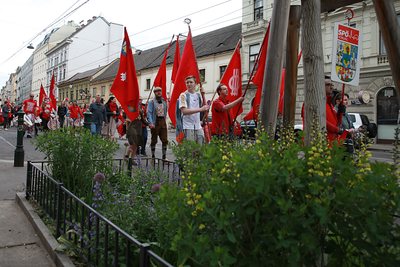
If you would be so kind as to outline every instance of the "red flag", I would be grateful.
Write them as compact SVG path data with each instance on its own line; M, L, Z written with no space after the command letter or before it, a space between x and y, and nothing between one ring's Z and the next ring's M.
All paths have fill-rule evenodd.
M241 66L240 47L240 42L238 42L234 52L230 61L221 79L220 83L226 85L228 88L228 94L227 99L232 102L242 96L242 78L241 80L242 74ZM237 118L235 117L243 112L243 108L241 103L234 107L230 110L231 118Z
M47 98L47 96L42 84L41 84L40 88L39 101L39 106L43 106L42 105L44 98Z
M197 64L195 52L193 47L191 31L189 27L188 37L186 41L178 71L177 72L175 82L170 101L168 112L170 118L173 125L176 126L176 120L175 116L177 99L179 98L180 94L186 91L186 87L185 80L186 77L192 75L196 77L196 82L200 82L199 72Z
M55 95L56 95L55 92L55 83L54 72L52 75L49 91L49 93L51 104L53 109L56 110L57 106L57 101Z
M154 81L153 86L156 87L160 87L162 90L162 98L163 96L164 100L167 100L166 89L166 59L168 55L169 45L165 52L163 59L161 63L157 74Z
M177 37L176 43L176 47L175 52L173 65L171 79L172 82L175 83L175 80L177 72L179 68L180 62L180 53L179 38L179 34Z
M261 100L262 86L264 77L264 73L266 61L268 45L269 42L270 24L268 24L267 30L262 43L260 50L260 52L257 64L257 69L254 75L251 79L253 83L257 86L257 90L254 98L253 101L252 107L248 114L242 119L247 120L257 120L258 116L260 102Z
M138 117L139 113L139 89L133 57L129 37L125 26L124 31L124 39L121 50L119 68L110 91L114 94L117 99L130 120L133 121Z

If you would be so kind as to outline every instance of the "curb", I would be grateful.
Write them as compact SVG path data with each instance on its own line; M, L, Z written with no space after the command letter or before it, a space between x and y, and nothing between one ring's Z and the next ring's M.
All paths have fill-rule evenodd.
M26 200L24 191L16 194L16 201L25 214L35 230L36 234L38 235L46 250L57 267L73 267L75 266L71 260L68 256L62 253L56 251L56 249L59 245L54 236L50 232L46 225L45 225L41 219L37 214L30 203Z

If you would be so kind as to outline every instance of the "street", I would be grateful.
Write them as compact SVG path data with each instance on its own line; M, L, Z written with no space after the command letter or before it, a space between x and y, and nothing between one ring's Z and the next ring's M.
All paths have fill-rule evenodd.
M5 132L2 127L0 130L0 160L5 161L14 161L14 151L16 147L17 137L16 128L12 128ZM28 139L25 137L23 138L24 143L25 161L32 160L30 161L40 160L44 160L44 154L39 151L35 150L32 140L35 139ZM388 151L378 150L370 150L372 154L371 161L392 162L392 153ZM125 152L125 148L124 144L128 141L125 139L117 139L118 145L119 143L119 148L115 155L116 158L122 158ZM151 156L150 145L151 137L150 130L148 134L148 139L146 149L147 156ZM161 158L161 141L159 140L156 147L156 157ZM175 132L169 129L168 134L168 138L170 142L175 141ZM175 156L173 155L172 150L168 147L167 154L167 160L175 160Z
M9 131L4 131L3 128L0 128L0 160L5 161L14 161L14 151L16 147L17 139L17 133L15 127L8 130ZM25 161L44 160L45 155L39 151L35 149L33 142L34 138L30 139L23 137L23 142L25 157ZM125 139L117 139L118 145L119 143L119 148L115 154L115 158L123 158L125 152L125 148L124 144L128 141ZM161 147L161 142L159 139L156 148L156 158L162 158ZM149 130L146 150L147 156L151 156L150 145L151 135ZM175 158L171 150L168 147L167 152L167 159L172 161L176 159ZM168 138L170 142L175 140L175 131L168 131ZM41 131L39 134L43 134Z

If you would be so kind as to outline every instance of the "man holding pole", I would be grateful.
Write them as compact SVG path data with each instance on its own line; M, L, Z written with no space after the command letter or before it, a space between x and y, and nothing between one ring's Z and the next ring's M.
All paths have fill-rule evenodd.
M162 95L162 87L155 87L154 90L155 97L149 101L147 109L147 119L149 123L149 127L151 131L151 142L150 146L151 148L152 158L155 158L155 150L157 142L158 136L162 143L162 159L166 160L166 153L168 142L168 136L166 119L167 113L167 104Z
M231 136L233 133L233 120L230 111L232 108L244 101L244 97L241 96L230 103L227 98L228 94L228 88L225 84L220 84L217 88L217 92L219 96L216 100L213 101L212 108L212 114L213 122L211 126L211 135L218 138Z

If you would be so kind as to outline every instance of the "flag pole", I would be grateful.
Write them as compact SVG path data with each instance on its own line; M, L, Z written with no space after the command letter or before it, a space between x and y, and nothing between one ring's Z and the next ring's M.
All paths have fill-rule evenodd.
M171 45L174 37L175 37L175 34L173 34L170 41L168 46L164 51L163 55L165 55L166 52L168 52ZM152 85L151 89L146 101L145 105L146 107L148 103L151 95L153 91L154 87L154 85Z
M215 89L215 90L210 103L212 104L217 93L217 89ZM207 113L206 111L202 120L203 122L208 116L209 111L207 111ZM235 47L235 48L234 52L238 46L239 46L241 42L241 38L240 37ZM222 76L221 79L223 76L222 74ZM243 96L244 98L244 95Z
M251 81L258 66L261 52L265 44L265 37L263 41L263 42L260 48L260 52L258 54L256 58L256 61L254 65L253 66L251 73L249 77L244 91L242 97L245 97ZM233 124L236 120L239 112L238 110L235 116L234 115ZM268 25L268 28L270 27L270 22ZM268 29L267 30L268 33Z

